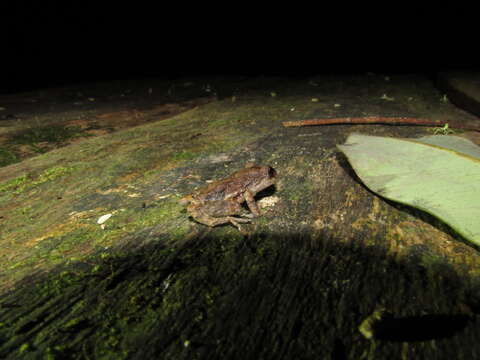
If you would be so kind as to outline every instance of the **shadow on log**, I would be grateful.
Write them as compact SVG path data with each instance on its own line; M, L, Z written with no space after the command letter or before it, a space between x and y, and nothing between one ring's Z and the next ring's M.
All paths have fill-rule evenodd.
M469 285L445 267L440 274L428 271L412 259L401 264L389 258L384 248L366 247L305 233L277 236L258 234L249 238L242 238L220 228L187 240L181 245L168 245L168 239L150 239L150 245L133 248L118 249L114 255L100 253L89 261L62 268L34 279L27 279L0 301L0 358L33 358L47 354L60 357L79 358L109 357L139 359L151 358L174 359L220 359L255 358L259 359L326 358L358 359L366 352L373 351L376 358L395 357L402 345L394 341L409 342L407 354L415 354L416 358L436 358L436 354L459 359L478 354L478 325L469 314L461 314L469 300ZM374 349L358 330L359 323L379 304L395 315L378 323L378 340L389 340ZM139 236L136 243L147 240Z
M451 337L464 330L472 318L466 314L454 315L436 314L434 315L427 315L407 317L401 318L387 317L381 320L374 326L375 330L375 338L379 340L397 341L402 342L422 341L437 340Z

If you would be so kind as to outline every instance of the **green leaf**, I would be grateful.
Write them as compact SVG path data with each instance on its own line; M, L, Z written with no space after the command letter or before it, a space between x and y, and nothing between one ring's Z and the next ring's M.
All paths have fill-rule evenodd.
M468 240L480 246L480 148L468 140L457 136L429 136L418 139L402 139L351 134L344 145L337 146L347 157L356 173L368 188L385 198L415 207L429 213L445 222Z

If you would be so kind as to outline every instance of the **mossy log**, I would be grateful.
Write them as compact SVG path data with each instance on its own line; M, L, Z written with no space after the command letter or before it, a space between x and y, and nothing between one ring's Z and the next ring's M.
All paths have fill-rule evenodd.
M364 92L361 98L355 97L362 81L354 77L312 88L307 82L267 84L279 94L289 89L284 98L264 96L264 89L221 100L187 112L176 117L75 144L1 169L2 255L0 314L0 358L13 359L62 358L85 359L428 359L444 358L471 359L480 357L478 312L480 308L479 255L477 250L438 221L416 210L383 200L367 190L335 147L353 130L350 126L284 129L280 124L296 108L302 118L321 117L341 99L352 108L374 111L380 106ZM242 234L231 225L208 228L189 219L178 199L207 180L224 177L252 160L275 167L280 177L277 186L257 195L263 214ZM461 116L452 105L441 103L429 82L416 78L395 84L400 99L405 98L405 103L382 103L381 111L395 113L404 104L409 115L430 116ZM355 126L355 131L395 136L419 136L429 129L407 127ZM370 91L386 92L384 80L369 81ZM308 100L321 94L330 108ZM414 105L406 98L419 92L424 95ZM110 212L111 218L99 225L96 220ZM442 109L433 114L432 103Z

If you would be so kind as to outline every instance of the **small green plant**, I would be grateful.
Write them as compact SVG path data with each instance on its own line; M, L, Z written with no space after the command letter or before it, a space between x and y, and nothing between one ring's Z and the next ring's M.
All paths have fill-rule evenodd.
M454 132L450 127L449 129L449 125L447 122L443 127L439 127L435 128L433 132L435 136L436 135L444 135L453 134Z

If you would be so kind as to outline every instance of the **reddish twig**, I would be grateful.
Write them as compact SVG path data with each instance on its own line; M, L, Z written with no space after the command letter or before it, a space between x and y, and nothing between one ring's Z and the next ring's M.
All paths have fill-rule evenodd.
M282 122L283 126L288 127L310 126L319 125L349 124L373 124L396 125L407 125L418 126L441 127L447 124L449 128L468 130L476 131L480 132L480 127L474 127L457 124L449 122L441 122L419 118L397 117L379 117L374 116L370 117L351 117L327 119L314 119Z

